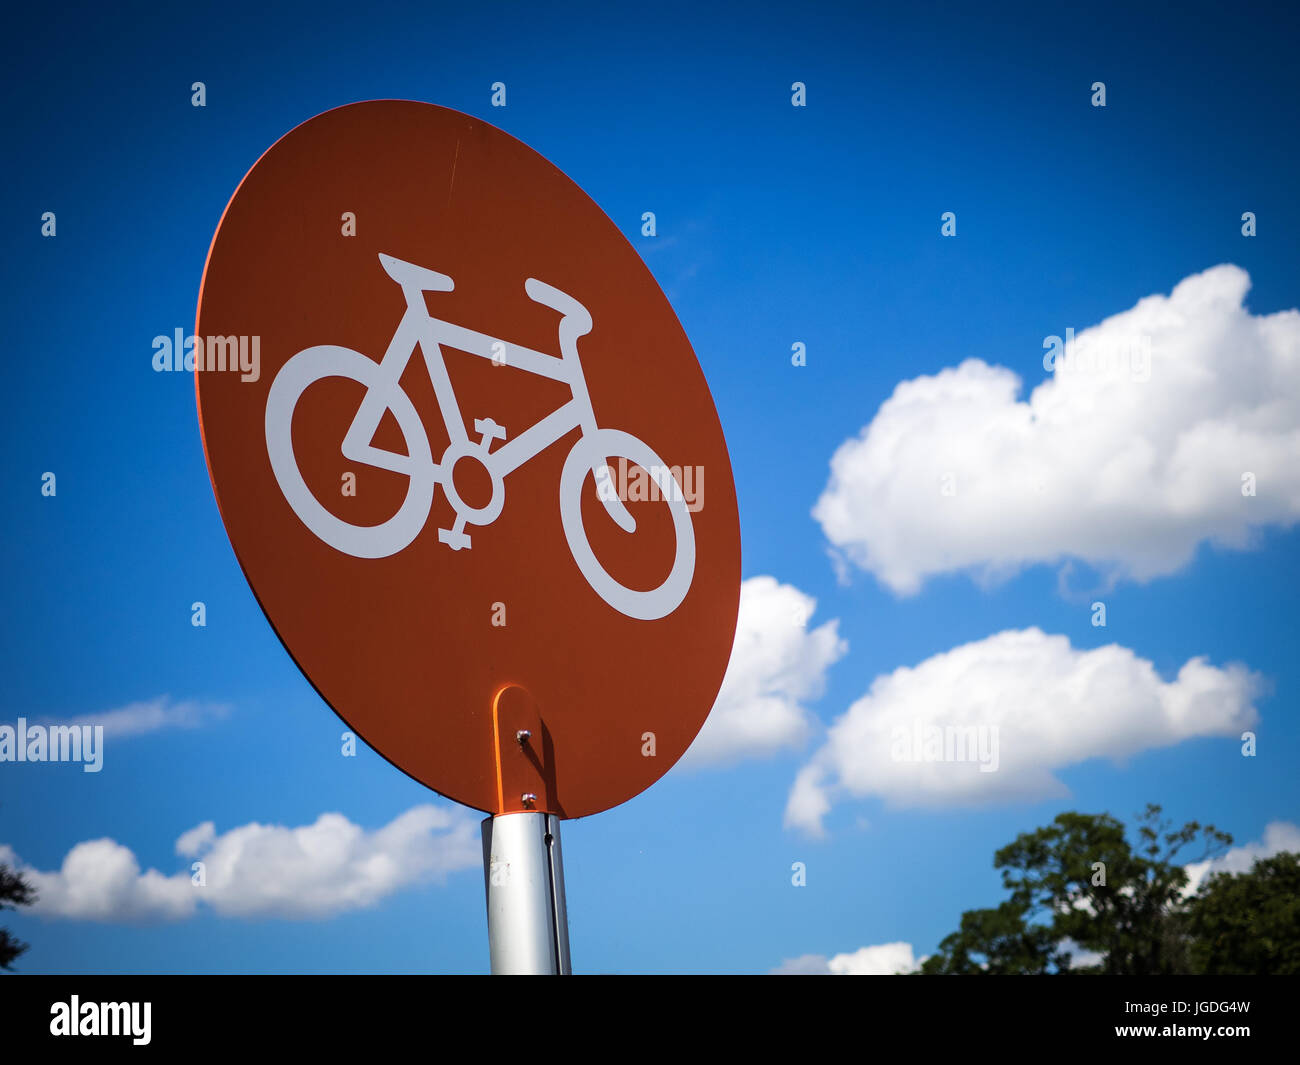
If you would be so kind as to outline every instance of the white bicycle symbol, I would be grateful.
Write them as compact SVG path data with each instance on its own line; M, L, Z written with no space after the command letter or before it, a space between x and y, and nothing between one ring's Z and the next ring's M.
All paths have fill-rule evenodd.
M560 359L432 317L423 298L426 291L452 292L452 278L381 253L382 267L401 287L408 306L381 361L337 345L318 345L297 353L280 368L269 391L265 415L266 444L272 468L287 502L310 531L334 549L355 557L373 559L393 555L412 543L426 524L438 485L442 486L457 516L451 529L439 529L439 540L457 551L472 546L466 525L489 526L502 514L505 476L578 427L582 433L564 462L559 487L560 518L570 550L583 576L606 603L629 617L653 621L674 612L691 586L695 565L695 540L690 510L672 470L643 441L621 430L598 427L577 352L577 340L592 330L592 318L580 301L532 277L524 282L528 298L559 312ZM390 519L374 526L352 525L327 510L307 486L294 456L291 432L294 409L307 387L328 377L342 377L361 383L367 391L340 447L347 460L405 475L410 480L403 503ZM637 524L613 488L609 459L620 456L640 466L652 477L670 508L677 543L673 566L664 582L651 590L633 590L612 577L595 556L582 522L581 492L589 473L595 477L598 495L610 517L628 534ZM493 441L506 439L506 430L490 418L473 420L479 443L470 442L443 355L442 344L501 363L504 353L509 366L569 385L573 398L492 452ZM399 381L417 345L422 350L450 442L439 461L433 462L428 433ZM476 462L489 473L492 495L485 505L471 508L458 494L451 471L461 461ZM373 447L370 443L386 411L393 412L406 443L406 455Z

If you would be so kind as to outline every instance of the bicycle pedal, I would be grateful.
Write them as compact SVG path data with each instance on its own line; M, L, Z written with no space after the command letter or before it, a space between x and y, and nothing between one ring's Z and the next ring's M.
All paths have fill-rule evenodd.
M507 436L506 429L490 418L474 420L474 431L480 434L482 443L486 444L491 440L496 439L505 440Z
M452 529L438 529L439 541L446 544L453 550L470 549L471 545L471 539L469 535Z

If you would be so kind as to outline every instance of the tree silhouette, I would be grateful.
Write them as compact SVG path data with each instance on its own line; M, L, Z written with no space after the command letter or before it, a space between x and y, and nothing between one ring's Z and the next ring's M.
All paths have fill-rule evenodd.
M0 909L15 909L19 906L29 905L36 900L36 892L20 873L12 871L4 864L0 864ZM13 961L27 949L29 945L16 938L6 929L0 928L0 969L11 970Z

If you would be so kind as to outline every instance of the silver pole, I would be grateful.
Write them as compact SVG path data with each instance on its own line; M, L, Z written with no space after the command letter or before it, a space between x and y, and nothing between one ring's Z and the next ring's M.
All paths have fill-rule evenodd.
M537 812L520 812L487 817L482 823L482 833L491 971L493 975L571 974L560 835L560 819L555 815Z

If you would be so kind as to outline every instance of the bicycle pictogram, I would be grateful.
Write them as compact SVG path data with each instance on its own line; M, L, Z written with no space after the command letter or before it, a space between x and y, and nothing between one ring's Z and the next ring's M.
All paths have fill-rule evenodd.
M455 552L473 547L467 527L489 527L504 513L506 477L576 428L581 432L564 462L559 485L559 516L574 561L593 590L610 606L633 619L654 620L671 614L687 595L695 572L695 543L691 512L671 468L642 440L622 430L598 426L577 350L577 341L591 331L593 320L581 301L533 277L523 285L528 298L559 313L559 358L431 316L423 294L454 291L452 277L381 253L381 265L403 291L407 307L380 362L338 345L317 345L298 352L278 371L267 396L265 427L268 454L279 488L296 515L315 536L336 550L358 558L375 559L397 554L411 544L425 527L440 485L456 515L451 527L438 529L439 541ZM353 525L323 506L304 480L292 448L292 417L299 400L310 386L329 377L344 377L365 386L365 396L342 441L341 452L350 461L397 473L410 479L403 502L391 517L377 525ZM670 509L676 544L672 567L660 586L647 590L632 589L611 576L593 552L582 518L582 491L589 474L595 479L597 494L610 518L625 532L634 533L637 523L613 487L610 461L618 457L640 466L653 478ZM497 362L505 351L509 366L566 384L573 394L570 400L509 440L506 429L490 417L473 419L478 441L471 441L444 358L444 345ZM435 462L425 425L399 382L417 345L423 354L450 443ZM482 506L472 507L458 494L452 472L462 462L478 463L490 478L491 496ZM371 446L380 424L390 410L403 434L407 454Z

